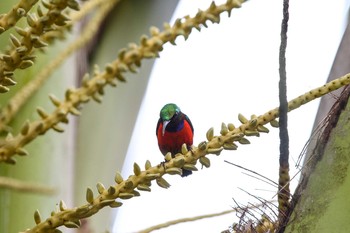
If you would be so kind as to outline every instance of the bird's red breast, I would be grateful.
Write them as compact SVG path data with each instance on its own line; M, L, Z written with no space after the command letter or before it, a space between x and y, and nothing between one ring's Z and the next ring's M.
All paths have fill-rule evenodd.
M159 122L157 130L157 134L158 144L161 151L164 156L167 152L171 152L172 154L173 155L181 152L182 145L185 143L189 149L191 145L192 147L193 141L193 129L191 123L184 119L184 123L182 129L178 130L179 131L172 132L165 130L164 134L164 136L162 132L163 128L163 123Z

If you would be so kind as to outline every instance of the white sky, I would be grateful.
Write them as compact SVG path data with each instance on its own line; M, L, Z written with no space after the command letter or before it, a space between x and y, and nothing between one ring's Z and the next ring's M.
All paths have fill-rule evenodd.
M240 124L236 116L241 113L248 117L252 114L260 115L278 105L278 56L280 40L280 27L282 15L282 1L264 1L252 0L243 4L241 9L233 10L230 18L223 14L220 23L202 29L200 33L194 31L186 42L181 38L177 40L177 46L166 45L155 65L133 134L123 171L125 177L132 173L132 163L136 162L143 166L147 158L155 165L164 160L157 144L155 129L161 107L166 103L174 102L190 117L195 129L194 145L205 140L205 133L211 127L215 127L215 133L219 134L221 122ZM237 151L223 151L220 156L209 155L212 165L209 169L201 170L198 162L199 171L186 178L168 175L164 177L172 186L166 190L152 184L152 193L141 192L141 196L126 201L118 211L113 233L130 233L171 220L213 213L230 209L234 204L232 198L243 204L256 201L243 192L239 188L270 200L276 191L274 187L243 174L241 170L224 162L224 159L255 171L276 181L278 180L278 159L279 153L278 130L269 126L270 134L263 134L258 138L250 138L251 145L240 145ZM293 98L309 90L325 83L345 27L346 14L349 4L347 0L330 1L320 0L291 1L287 54L288 98ZM309 136L319 101L313 102L289 114L290 151L292 175L296 172L293 165ZM156 231L160 233L185 232L220 232L228 228L236 219L234 214L179 225ZM196 13L198 8L206 9L211 1L181 1L172 20L188 14L192 16ZM296 186L296 180L291 186Z

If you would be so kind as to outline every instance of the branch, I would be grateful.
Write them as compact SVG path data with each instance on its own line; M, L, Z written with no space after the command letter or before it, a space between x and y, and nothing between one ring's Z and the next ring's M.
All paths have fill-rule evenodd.
M269 123L273 126L278 126L276 119L279 115L279 108L275 108L260 116L253 116L251 120L246 119L243 115L239 114L238 119L243 123L236 129L233 124L222 124L220 135L214 137L214 131L211 127L207 132L206 136L208 141L201 142L197 147L193 146L191 150L187 150L185 143L182 148L182 153L178 153L173 157L169 152L165 157L166 162L152 167L150 162L146 161L143 172L138 164L134 162L134 175L130 175L125 181L118 171L115 177L116 184L111 185L107 190L103 184L99 183L96 186L99 194L95 197L91 188L87 188L86 195L86 199L88 203L82 206L68 209L62 200L60 203L58 211L52 213L52 215L44 221L42 221L38 210L34 214L34 218L37 225L31 229L25 231L26 233L57 232L56 228L60 226L73 227L79 227L81 219L89 217L96 213L101 209L107 206L112 207L119 207L123 204L116 198L123 199L129 199L140 194L136 189L143 191L151 191L151 181L155 180L160 187L169 189L170 185L163 177L165 174L176 175L182 175L182 168L189 170L196 171L197 169L195 165L198 161L206 167L210 167L210 160L206 157L209 153L219 155L223 149L230 150L236 150L238 146L234 143L247 144L251 142L245 137L254 136L258 136L260 132L267 133L270 131L263 125ZM350 73L344 76L320 87L310 91L294 99L288 103L288 111L295 109L312 100L350 83Z
M18 91L0 111L0 131L6 129L6 125L10 122L21 108L29 99L46 81L55 70L58 67L64 62L66 58L70 56L73 52L77 50L86 44L95 34L99 28L100 24L107 15L120 0L96 0L94 1L90 1L84 5L79 13L83 13L78 16L74 13L74 19L77 20L88 13L92 9L91 6L96 6L97 3L102 4L92 19L91 19L77 39L69 45L59 54L43 69L36 76L36 78L31 81ZM72 24L73 21L69 23Z
M215 217L238 211L234 207L233 209L217 213L204 215L193 217L183 218L170 221L157 225L153 226L143 230L136 232L139 233L149 233L155 230L158 230L164 228L181 223L190 222L199 220L207 218Z
M38 1L39 0L21 0L19 3L12 7L12 9L7 13L0 15L0 35L7 30L15 25L18 21L19 20L26 15L29 11Z
M279 71L280 77L279 86L280 116L280 166L289 166L289 142L287 122L288 121L287 116L288 109L287 92L287 85L286 80L287 82L286 71L286 60L285 56L287 44L287 35L289 14L288 13L288 0L284 0L283 9L283 16L281 34L281 40L279 58Z
M106 66L103 72L96 69L91 79L87 74L83 79L82 87L75 89L68 89L65 94L65 100L61 101L51 94L50 99L56 108L52 113L48 114L42 109L38 107L38 113L42 119L32 122L27 121L21 129L21 133L14 137L10 133L0 147L0 162L15 163L15 161L12 157L16 154L21 155L26 155L29 153L22 148L40 135L46 133L49 129L53 129L59 132L65 131L57 124L61 123L68 123L67 114L80 115L80 113L77 109L84 103L88 102L91 98L100 103L103 92L106 85L116 86L116 80L123 82L125 81L124 72L137 72L137 67L141 66L142 60L148 58L154 58L158 56L159 52L163 50L163 45L168 42L175 44L176 37L183 36L187 39L193 28L200 30L201 25L206 26L206 20L218 23L220 20L220 14L224 12L230 13L232 9L240 7L242 1L234 0L229 0L224 4L217 6L213 2L206 11L199 10L195 17L192 18L187 16L182 19L177 19L175 23L172 27L166 23L164 25L164 31L160 32L158 28L154 27L150 29L151 35L150 39L145 35L141 37L140 45L134 44L130 44L128 49L122 49L119 53L118 58Z
M50 3L42 2L47 11L45 14L42 9L43 8L38 7L37 14L23 12L26 16L29 27L25 28L16 27L16 32L21 36L21 40L11 34L10 36L12 48L4 54L0 54L0 93L5 93L9 91L9 86L15 85L16 83L13 79L13 72L17 69L25 69L33 65L35 57L33 53L36 49L45 47L55 39L62 37L60 31L68 29L60 26L66 26L66 22L70 19L62 12L67 8L78 10L80 5L74 0L58 0L56 1L50 1Z
M283 0L283 16L281 28L281 40L279 58L279 69L280 79L279 83L280 119L280 128L279 132L280 142L280 154L279 163L280 167L279 172L279 185L278 189L279 215L280 222L282 222L288 210L289 205L290 193L289 184L290 180L289 171L289 147L288 122L288 118L287 114L288 110L287 95L287 86L286 63L286 58L285 56L287 44L287 37L289 14L288 10L289 6L289 0Z

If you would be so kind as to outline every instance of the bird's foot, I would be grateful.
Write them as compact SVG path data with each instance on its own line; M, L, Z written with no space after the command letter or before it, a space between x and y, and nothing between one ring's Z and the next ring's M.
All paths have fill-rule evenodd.
M166 170L165 163L168 161L164 160L166 161L162 161L160 164L162 167L163 165L164 170Z
M194 155L195 148L192 147L194 146L189 146L188 148L189 152L190 150L193 155Z

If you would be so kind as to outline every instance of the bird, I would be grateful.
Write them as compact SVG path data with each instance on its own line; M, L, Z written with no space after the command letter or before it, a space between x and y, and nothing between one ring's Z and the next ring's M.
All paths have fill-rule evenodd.
M190 120L187 115L183 113L177 105L173 103L169 103L164 105L160 112L160 117L157 124L156 130L156 134L159 148L162 154L165 155L170 151L173 157L176 153L181 153L182 145L185 143L188 149L190 150L193 143L193 139L194 131L193 126ZM182 177L192 174L192 171L188 170L182 169Z

